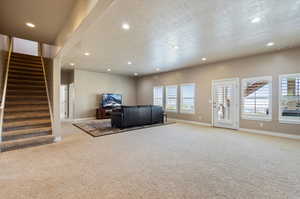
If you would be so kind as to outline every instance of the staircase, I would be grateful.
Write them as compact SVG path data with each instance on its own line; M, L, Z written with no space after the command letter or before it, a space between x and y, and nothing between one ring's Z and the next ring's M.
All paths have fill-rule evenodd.
M21 54L16 53L12 53L10 59L7 80L7 85L3 120L2 135L2 143L0 143L0 151L5 151L32 146L51 143L55 140L52 134L51 119L47 94L42 62L41 57Z

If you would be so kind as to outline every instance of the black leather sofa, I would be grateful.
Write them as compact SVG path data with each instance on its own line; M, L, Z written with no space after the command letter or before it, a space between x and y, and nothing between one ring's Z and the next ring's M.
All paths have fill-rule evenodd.
M112 127L121 128L125 128L137 126L149 125L153 124L162 123L164 122L163 112L163 108L159 106L156 106L149 105L145 106L123 106L119 109L115 110L111 113L111 123Z

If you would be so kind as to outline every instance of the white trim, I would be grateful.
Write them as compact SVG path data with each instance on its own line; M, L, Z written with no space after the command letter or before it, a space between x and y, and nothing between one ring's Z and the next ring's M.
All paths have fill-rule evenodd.
M266 135L278 137L285 138L295 139L300 140L300 135L296 135L288 134L277 132L267 131L252 129L242 128L237 129L240 131L242 131L255 134Z
M210 123L199 122L197 121L185 120L173 118L169 118L167 119L175 122L183 123L192 124L194 124L203 126L207 126L212 127L212 124Z
M180 100L179 105L180 105L179 109L179 113L186 114L195 114L195 110L196 98L196 84L194 83L183 83L185 84L180 84L180 98L179 98ZM182 110L182 104L183 100L182 96L183 98L182 92L183 94L182 90L182 86L193 86L193 109L191 110Z
M235 117L236 117L234 122L235 122L233 129L239 129L240 125L240 78L230 78L228 79L212 80L211 96L212 102L212 126L216 125L214 123L214 90L215 84L222 83L228 81L228 82L233 81L237 82L236 83L236 94L235 98L236 104L235 103L236 108ZM215 127L227 128L231 128L232 127L222 126L224 125L219 125Z
M241 119L246 120L255 120L262 121L260 120L267 121L272 121L272 103L273 95L272 91L273 85L273 80L272 76L259 76L261 77L257 77L245 78L240 81L242 81L241 90L241 102L242 100L241 107ZM244 113L244 99L245 101L244 92L245 85L248 81L252 81L254 80L264 80L268 81L269 87L269 105L268 103L269 114L264 116L259 115L255 114L250 114Z
M300 119L296 119L294 118L290 119L290 117L286 116L281 116L282 112L281 111L281 104L282 94L282 90L281 86L282 80L283 78L292 77L300 77L300 73L296 73L292 74L287 74L279 75L278 88L278 117L279 123L288 124L300 124Z

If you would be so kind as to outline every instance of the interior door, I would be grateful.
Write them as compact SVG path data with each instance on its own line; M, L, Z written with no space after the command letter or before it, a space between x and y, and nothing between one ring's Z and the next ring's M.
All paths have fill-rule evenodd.
M218 127L234 129L238 129L239 127L239 78L233 78L235 79L214 80L212 85L213 107L212 112L213 110L212 116L213 114L213 126Z

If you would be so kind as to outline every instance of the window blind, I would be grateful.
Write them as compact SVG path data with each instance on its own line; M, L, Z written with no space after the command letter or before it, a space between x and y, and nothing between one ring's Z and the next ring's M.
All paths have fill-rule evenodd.
M272 89L272 77L259 77L261 78L256 78L244 79L242 83L243 102L242 103L242 118L245 119L270 119L272 118L271 111Z
M185 113L194 113L195 111L195 84L184 84L182 85L181 86L181 91L180 89L181 99L180 108L180 112Z
M166 89L166 110L169 111L175 111L176 113L177 109L177 85L173 85L175 86L167 86Z
M281 121L292 123L300 123L300 74L292 74L288 75L284 75L280 76L280 89L281 93L278 95L280 95L279 110L280 110L279 119Z
M159 87L154 87L153 90L153 105L162 106L163 106L163 87L161 86Z

